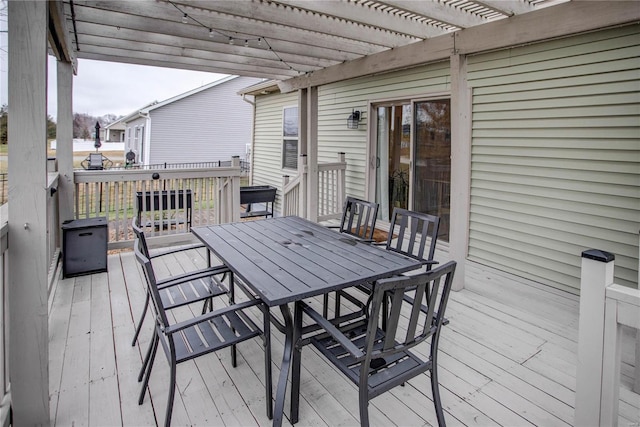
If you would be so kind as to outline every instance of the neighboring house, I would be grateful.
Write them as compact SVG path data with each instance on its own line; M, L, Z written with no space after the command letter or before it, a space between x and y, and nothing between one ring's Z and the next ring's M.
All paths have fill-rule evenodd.
M438 215L443 219L439 245L453 257L466 259L573 293L580 287L580 253L593 247L616 254L615 282L635 287L638 279L638 234L640 222L640 25L631 25L489 52L472 52L411 68L317 86L317 162L334 162L337 152L345 152L347 162L346 193L381 203L379 223L387 222L394 205ZM308 100L299 100L299 92L279 93L277 85L264 83L242 91L256 96L252 172L252 184L277 186L281 194L283 174L295 175L296 156L304 144L298 145L298 108ZM353 110L362 112L358 129L348 129L346 122ZM453 116L454 101L458 110L466 113Z
M259 78L230 76L203 86L161 102L155 102L121 119L125 126L125 152L132 150L136 155L136 163L148 165L167 163L189 163L227 161L233 156L245 157L247 144L251 142L253 106L237 93L243 88L261 81Z
M124 117L109 124L104 127L104 141L109 142L125 142L125 128Z

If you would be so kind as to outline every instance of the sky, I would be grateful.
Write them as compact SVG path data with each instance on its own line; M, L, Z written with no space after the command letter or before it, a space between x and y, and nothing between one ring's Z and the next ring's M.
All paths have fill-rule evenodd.
M85 113L95 117L111 114L118 116L127 115L145 106L154 101L162 101L225 77L227 75L192 71L80 59L78 63L77 72L73 79L73 113ZM48 77L48 113L55 118L57 114L56 79L56 59L49 56Z

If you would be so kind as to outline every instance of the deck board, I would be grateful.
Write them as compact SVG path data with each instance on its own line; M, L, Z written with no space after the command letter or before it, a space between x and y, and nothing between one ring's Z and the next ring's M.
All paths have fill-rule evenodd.
M538 286L471 264L467 269L467 289L452 293L447 314L451 322L443 331L439 364L442 399L448 426L519 425L572 426L577 352L578 298L572 295ZM52 425L156 425L164 420L169 369L163 352L159 348L144 405L137 405L139 386L137 375L152 332L152 319L148 314L137 346L130 343L145 298L144 277L131 252L122 252L108 257L109 272L58 280L53 289L50 316L50 385ZM173 425L266 426L271 424L265 414L263 349L259 338L238 345L238 368L231 367L229 351L225 350L178 366L178 388L174 405ZM299 426L359 425L357 389L310 346L303 348ZM432 404L429 377L425 374L370 402L370 419L373 426L437 425ZM154 262L159 278L206 266L205 250L168 256ZM621 425L640 422L640 396L630 391L629 373L634 368L626 360L623 365L619 420ZM272 352L274 385L278 377L284 337L272 327ZM181 320L200 312L200 305L174 310L173 316ZM261 313L256 309L252 314L255 322L261 323ZM216 306L224 306L224 300L216 299Z

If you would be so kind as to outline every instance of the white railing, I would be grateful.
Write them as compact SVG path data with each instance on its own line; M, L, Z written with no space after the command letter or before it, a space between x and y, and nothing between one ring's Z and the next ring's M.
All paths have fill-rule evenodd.
M346 179L345 177L347 165L345 159L345 153L338 153L338 161L333 163L324 163L318 165L318 221L322 221L341 217L345 198Z
M0 207L0 387L3 387L0 391L0 425L5 426L9 425L11 398L9 376L9 368L8 364L9 360L9 344L8 340L9 332L8 293L7 287L8 283L9 254L8 247L8 204L5 204Z
M640 330L640 290L613 284L614 256L606 252L597 250L589 250L582 253L582 259L578 354L578 363L576 377L575 425L617 426L618 422L619 403L622 325ZM638 394L640 367L640 353L636 349L634 390ZM636 330L636 338L640 337Z
M298 157L298 175L292 179L287 175L283 176L282 195L282 208L281 212L283 216L296 215L306 217L306 197L308 173L307 162L307 156L303 154Z
M131 222L134 216L138 216L143 226L148 226L150 236L185 235L191 226L203 225L237 221L240 217L239 189L241 172L238 158L233 158L232 166L226 167L188 169L122 170L78 171L74 173L75 190L75 219L107 217L109 226L109 249L128 247L133 236Z
M344 153L339 153L337 162L318 164L318 221L322 221L341 217L346 190L346 183L345 174L347 166ZM292 179L288 176L283 176L283 184L282 215L298 215L306 217L308 168L306 155L301 155L298 164L298 175Z

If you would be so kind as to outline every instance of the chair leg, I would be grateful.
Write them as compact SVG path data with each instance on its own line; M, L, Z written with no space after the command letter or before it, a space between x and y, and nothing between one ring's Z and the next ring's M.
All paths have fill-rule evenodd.
M150 300L150 296L149 292L147 292L143 309L135 331L135 333L132 342L132 346L135 346L143 323L146 313L147 312Z
M437 348L438 336L434 336L432 339L432 366L430 374L432 394L433 401L437 419L439 427L445 427L446 424L442 407L441 401L441 397L439 391L439 384L437 370ZM436 350L434 350L434 342Z
M170 374L170 385L165 418L165 424L164 422L165 427L170 427L173 409L173 404L175 395L176 381L176 362L173 357L171 361Z
M328 318L328 312L329 296L328 294L324 294L323 297L323 316L324 318Z
M235 299L234 278L233 273L230 273L229 292L229 305L233 305L235 303ZM237 350L235 344L230 347L232 367L237 367ZM236 330L232 329L234 332Z
M138 404L142 405L147 388L155 357L157 350L159 339L156 334L154 336L151 354L145 374L139 397Z
M369 404L368 399L368 394L366 389L363 388L361 384L359 391L359 401L360 423L361 427L369 427L368 404Z
M156 337L155 330L151 341L150 342L142 365L139 372L138 378L138 382L141 382L148 366L152 351Z

